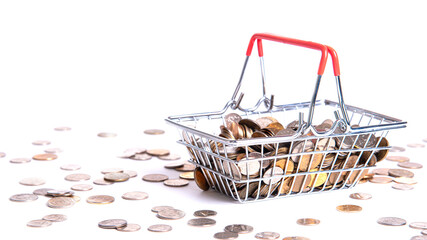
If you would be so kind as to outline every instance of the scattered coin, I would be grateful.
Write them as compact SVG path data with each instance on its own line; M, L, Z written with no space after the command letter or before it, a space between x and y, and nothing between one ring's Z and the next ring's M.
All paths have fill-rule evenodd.
M367 200L372 198L372 195L367 193L352 193L351 195L350 193L350 198L360 200Z
M107 181L103 178L99 179L97 179L93 181L94 184L99 185L111 185L115 182Z
M130 178L133 178L137 176L137 172L136 171L128 170L124 170L123 173L128 174Z
M286 237L281 240L310 240L309 238L298 236L292 236L290 237Z
M195 165L189 163L185 163L183 166L175 168L175 170L179 171L184 172L194 171L196 167Z
M160 129L148 129L143 131L145 132L143 133L150 135L160 135L165 133L165 131Z
M185 186L189 184L189 181L185 179L168 179L168 180L163 181L164 185L172 187L181 187Z
M423 235L421 235L412 237L411 238L410 240L427 240L427 236Z
M28 227L37 227L35 228L47 227L53 224L52 223L52 222L47 220L39 219L37 220L32 220L29 222L27 224Z
M107 181L117 182L121 182L129 180L130 176L128 174L124 173L118 173L114 172L112 173L108 173L104 175L104 179Z
M276 239L280 237L280 234L275 232L260 232L255 235L255 238L265 240L271 240Z
M405 177L412 178L414 175L414 173L408 170L402 169L390 169L389 171L389 175L395 177Z
M59 209L72 207L75 203L75 201L73 198L67 197L56 197L49 199L47 203L47 206L53 208L59 208Z
M224 240L230 240L238 238L238 234L233 232L219 232L214 234L214 238Z
M416 229L425 230L427 230L427 222L413 222L409 224L409 227Z
M362 207L355 205L347 204L345 205L340 205L336 207L337 210L341 212L346 212L351 213L358 212L362 211Z
M144 161L152 159L152 156L146 153L141 153L143 154L135 154L134 156L130 157L131 159L135 160L139 160Z
M58 190L55 189L51 190L47 191L47 192L46 196L55 197L69 197L74 195L74 192L70 190Z
M424 166L422 164L413 162L401 162L397 164L399 165L398 166L403 168L414 169L420 169Z
M184 172L179 175L180 178L188 180L194 180L195 176L194 178L194 173L193 171L191 172Z
M216 216L217 214L217 212L212 210L198 210L196 211L195 211L193 215L196 217L207 217Z
M122 198L128 200L143 200L148 198L148 194L144 192L135 191L133 192L128 192L122 195Z
M30 178L25 178L20 181L19 183L23 185L30 186L37 186L45 184L45 180L41 179L42 178L32 177L28 177Z
M34 201L38 199L38 196L34 194L22 193L24 194L16 194L10 197L9 199L10 201L19 202L27 202Z
M99 137L106 138L112 138L117 136L117 135L116 133L102 132L100 134L99 132L97 136Z
M153 225L149 226L147 230L151 231L152 232L168 232L172 230L172 227L170 225L162 224L155 224L157 225Z
M390 152L404 152L406 149L403 147L396 146L392 146L392 149L391 147Z
M125 158L130 158L136 155L137 154L142 154L146 152L146 148L129 148L131 149L126 149L121 156L118 157Z
M175 161L170 163L169 163L163 166L166 168L169 169L175 169L175 168L183 166L186 162L184 161Z
M85 181L90 179L91 178L90 175L86 174L78 173L74 174L66 175L65 180L70 181Z
M60 166L60 169L68 171L73 171L81 169L81 166L77 164L67 164Z
M95 195L87 198L87 202L91 204L109 204L114 202L115 198L111 196L107 195Z
M407 157L403 156L387 156L387 158L386 159L390 161L401 162L407 162L411 160Z
M403 218L393 217L385 217L378 219L377 222L378 223L382 225L393 226L399 226L406 225L406 220L402 219Z
M177 209L163 209L157 213L157 217L162 219L173 220L180 219L184 217L185 215L186 214L182 211Z
M62 126L58 127L55 127L54 130L57 131L69 131L72 129L70 127Z
M49 188L39 188L41 189L37 189L33 191L33 194L37 195L46 196L48 192L48 191L53 190L55 189Z
M14 158L10 160L10 163L15 163L19 164L32 162L31 161L31 159L29 158Z
M253 231L253 227L245 224L233 224L231 225L227 225L224 229L225 232L232 232L238 234L244 234L251 233Z
M63 152L63 150L59 148L49 148L44 150L46 154L47 153L54 154Z
M104 169L100 172L103 174L114 173L123 173L124 170L121 168L106 168L108 169Z
M411 143L406 145L409 147L414 148L423 148L426 146L424 144L418 143Z
M174 209L174 207L168 206L155 206L157 207L153 207L151 210L151 211L156 213L163 210L170 209Z
M399 190L412 190L415 188L412 186L407 184L403 184L397 183L399 184L395 184L391 187L394 189Z
M93 189L93 186L89 184L75 184L77 185L73 185L71 188L72 190L79 191L88 191Z
M116 230L123 232L135 232L140 230L141 228L141 226L137 224L131 223L126 223L128 224L124 227L117 227Z
M197 186L204 191L210 190L209 189L210 187L200 167L196 167L194 171L194 175L195 181Z
M376 168L371 172L376 175L381 175L388 176L388 171L391 169L389 168Z
M31 143L34 145L39 145L37 146L47 145L51 144L51 142L47 140L37 140Z
M370 181L368 182L381 184L386 184L392 182L392 178L388 177L377 176L374 176L368 180Z
M161 156L157 157L162 160L178 160L182 157L180 155L176 154L170 154L163 156Z
M427 235L427 230L424 230L421 232L423 235ZM425 142L427 142L426 140ZM427 139L426 139L427 140Z
M169 150L165 149L150 149L146 151L148 152L147 153L152 156L163 156L168 155L170 154Z
M123 219L108 219L106 220L100 221L98 224L99 227L105 229L115 229L119 228L124 227L127 225L127 221Z
M66 220L67 220L67 216L62 214L49 214L51 215L47 215L42 218L44 220L50 221L53 222L62 222Z
M417 184L417 180L413 179L415 178L401 177L396 177L398 178L394 178L393 181L399 184L403 184L412 185Z
M35 160L44 161L48 161L57 159L57 155L55 154L47 153L43 153L45 154L39 154L35 155L32 157L34 161Z
M190 219L187 223L188 225L198 227L206 227L213 226L217 223L216 222L214 219L208 218L193 218L195 219Z
M6 153L2 152L0 152L0 158L2 158L6 156Z
M142 179L145 181L152 182L162 182L170 178L166 175L162 174L146 174L148 175L144 175Z
M311 218L302 218L297 220L297 224L307 226L312 225L316 225L320 224L320 220Z

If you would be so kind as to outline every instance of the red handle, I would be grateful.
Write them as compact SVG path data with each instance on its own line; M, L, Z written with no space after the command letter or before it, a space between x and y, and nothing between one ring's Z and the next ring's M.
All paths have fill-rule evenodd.
M246 54L248 56L250 56L252 51L255 40L257 40L258 52L260 57L264 56L263 55L262 43L261 41L262 39L267 40L284 43L308 48L313 49L320 50L322 54L320 62L318 71L318 75L323 75L325 68L327 60L328 54L328 47L324 45L318 43L307 41L289 38L271 34L263 33L256 33L251 37L248 48ZM331 47L330 53L333 58L334 53L336 58L336 53ZM335 63L334 66L335 69ZM339 67L338 70L339 73Z
M337 54L336 51L332 48L333 47L327 46L330 57L331 55L333 67L334 73L335 76L339 76L340 74L340 68Z

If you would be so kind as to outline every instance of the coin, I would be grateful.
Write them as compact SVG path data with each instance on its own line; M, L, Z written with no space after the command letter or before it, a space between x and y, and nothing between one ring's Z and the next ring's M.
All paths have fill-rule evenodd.
M407 162L411 160L407 157L403 156L387 156L386 159L390 161L399 162Z
M421 233L424 235L427 235L427 230L423 230ZM426 140L426 142L427 142L427 141Z
M16 194L10 197L9 199L10 201L19 202L27 202L34 201L38 199L38 196L34 194L22 193L24 194Z
M197 186L204 191L207 191L209 189L209 185L200 167L197 167L194 171L194 175L195 181Z
M78 173L74 174L66 175L65 180L70 181L85 181L90 179L91 178L90 175L86 174Z
M44 220L50 221L53 222L62 222L66 220L67 220L67 216L62 214L49 214L51 215L47 215L42 218Z
M137 172L136 171L128 170L124 170L123 173L128 174L130 178L133 178L137 176Z
M101 170L102 175L103 174L114 173L122 173L124 170L121 168L108 168Z
M420 169L424 166L422 164L413 162L401 162L397 164L399 165L398 166L403 168L414 169Z
M59 148L47 148L49 149L45 149L44 152L47 153L48 153L52 154L59 153L63 152L63 150Z
M415 188L412 186L407 184L403 184L397 183L399 184L395 184L391 187L394 189L399 190L412 190Z
M390 150L390 152L404 152L406 149L403 147L396 146L392 146Z
M174 209L173 207L169 206L155 206L157 207L153 207L151 210L151 211L156 213L163 210L168 209Z
M60 166L60 169L68 171L73 171L81 169L81 166L77 164L67 164Z
M93 186L88 184L75 184L77 185L73 185L71 188L72 190L79 191L88 191L93 189Z
M48 161L57 159L57 155L55 154L49 153L45 153L43 154L38 154L33 156L32 158L35 160L44 161Z
M265 240L271 240L276 239L280 237L280 234L275 232L260 232L255 235L255 238Z
M233 232L219 232L214 234L214 238L224 240L230 240L238 238L238 234Z
M37 189L33 191L33 194L37 195L46 196L48 191L51 190L55 190L51 188L39 188L41 189Z
M381 175L388 176L388 171L391 169L389 168L376 168L371 172L376 175Z
M124 227L127 225L127 221L123 219L108 219L106 220L100 221L98 224L99 227L105 229L115 229L119 228Z
M53 208L59 208L59 209L72 207L75 203L75 202L72 198L68 197L56 197L49 199L47 203L47 206Z
M297 224L307 226L316 225L320 224L320 220L312 218L302 218L297 220Z
M55 127L54 130L57 131L70 131L71 129L71 127L63 126L59 126L61 127Z
M427 222L413 222L409 224L409 227L416 229L425 230L427 230Z
M128 174L124 173L120 173L112 172L113 173L108 173L104 175L104 179L107 181L117 182L121 182L129 180L130 176Z
M141 226L137 224L131 223L127 223L127 225L123 227L117 227L116 230L123 232L135 232L140 230L141 228Z
M213 226L217 223L216 222L214 219L208 218L193 218L195 219L190 219L187 223L188 225L198 227L206 227Z
M117 135L116 133L102 132L100 134L99 132L97 136L100 137L105 138L109 138L116 137Z
M6 153L2 152L0 152L0 158L2 158L6 156Z
M189 181L185 179L168 179L168 180L163 181L164 185L172 187L181 187L185 186L189 184Z
M151 149L147 150L147 152L149 155L156 156L163 156L168 155L170 154L169 150L165 149Z
M170 178L166 175L162 174L148 174L146 175L145 175L141 178L145 181L152 182L162 182Z
M196 167L194 164L187 163L186 162L183 166L175 168L175 170L179 171L184 172L194 171Z
M28 177L30 178L25 178L20 181L19 183L23 185L30 186L37 186L45 184L45 180L41 179L42 178L32 177Z
M73 191L69 190L58 190L55 189L51 190L47 191L47 192L46 196L55 197L69 197L73 195L74 193Z
M424 144L418 143L411 143L406 145L409 147L414 148L423 148L426 146Z
M14 158L10 160L10 163L18 163L16 164L27 163L31 161L31 159L29 158Z
M37 146L47 145L51 144L51 142L47 140L37 140L31 143L34 145L39 145Z
M163 209L157 213L157 217L162 219L173 220L180 219L184 217L185 215L186 214L182 211L177 209Z
M144 161L152 159L152 156L146 153L142 153L140 154L135 154L134 156L130 157L131 159L136 160L140 160Z
M417 182L414 178L402 177L396 177L398 178L394 178L393 181L397 183L402 184L412 185L417 184Z
M362 207L355 205L347 204L345 205L340 205L336 207L337 210L341 212L346 212L351 213L358 212L362 211Z
M182 157L180 155L176 154L167 154L169 155L159 156L158 157L159 159L164 160L178 160Z
M352 193L351 195L350 193L350 198L360 200L367 200L372 198L372 195L367 193Z
M169 169L175 169L175 168L183 166L186 162L184 161L175 161L170 163L169 163L163 166L166 168Z
M121 156L118 157L125 158L129 158L137 154L142 154L146 152L146 148L142 148L141 147L137 148L134 148L126 149Z
M402 219L403 218L393 217L385 217L378 219L377 222L378 223L382 225L393 226L399 226L406 225L406 220Z
M123 194L122 197L123 199L130 200L143 200L148 198L149 197L147 193L143 192L135 191L133 192L128 192Z
M194 177L194 173L193 171L191 172L184 172L179 175L180 178L188 180L194 180L195 176Z
M143 131L145 132L143 133L150 135L160 135L165 133L165 131L160 129L148 129Z
M230 127L233 122L235 123L239 123L238 122L243 119L242 118L239 114L235 113L230 113L224 116L224 118L225 124L228 129L232 128Z
M39 220L32 220L29 222L27 224L28 227L37 227L35 228L47 227L51 225L53 223L50 221L45 220L41 219L37 219Z
M248 176L256 174L260 171L260 168L261 166L259 161L240 161L237 165L239 168L242 175Z
M94 184L99 185L111 185L115 182L107 181L103 178L101 179L97 179L93 181Z
M249 225L243 224L234 224L230 225L227 225L224 229L225 232L231 232L239 234L245 234L249 233L253 231L253 227Z
M115 198L111 196L107 195L96 195L88 197L86 201L91 204L109 204L114 202Z
M168 232L172 230L172 227L170 225L162 224L155 224L157 225L153 225L149 226L147 230L151 231L152 232Z
M212 210L198 210L196 211L195 211L193 215L197 217L207 217L216 216L217 214L217 212Z
M390 169L389 171L389 175L395 177L405 177L412 178L414 175L414 173L408 170L402 169Z
M386 177L377 176L374 176L368 180L370 181L368 182L381 184L386 184L392 182L392 178Z
M290 237L286 237L281 240L310 240L309 238L298 236L292 236Z
M410 240L427 240L427 236L421 235L412 237L411 238Z

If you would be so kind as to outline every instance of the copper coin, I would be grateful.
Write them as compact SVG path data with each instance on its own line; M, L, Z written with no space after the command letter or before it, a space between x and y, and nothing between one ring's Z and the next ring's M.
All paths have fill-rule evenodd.
M146 153L142 153L140 154L135 154L134 156L130 157L131 159L135 160L139 160L144 161L152 159L152 156Z
M152 182L162 182L170 178L166 175L162 174L146 174L148 175L144 175L142 179L145 181Z
M390 161L399 162L407 162L411 160L407 157L403 156L387 156L387 158L386 159Z
M45 184L45 180L41 179L42 178L32 177L28 177L30 178L25 178L20 181L19 183L23 185L30 186L37 186Z
M16 194L10 197L9 199L10 201L19 202L27 202L34 201L38 199L38 196L34 194L22 193L24 194Z
M124 170L121 168L109 168L101 170L102 175L103 174L112 173L122 173Z
M224 229L225 232L231 232L239 234L245 234L249 233L253 231L253 227L249 225L243 224L234 224L230 225L227 225Z
M143 133L150 135L160 135L165 133L165 131L160 129L148 129L143 131L145 132Z
M49 214L51 215L47 215L42 218L44 220L50 221L53 222L62 222L66 220L67 220L67 216L62 214Z
M307 226L316 225L320 224L320 220L311 218L302 218L297 220L297 224Z
M123 199L130 200L143 200L148 198L149 197L147 193L143 192L135 191L133 192L128 192L123 194L122 197Z
M396 146L392 146L390 150L390 152L404 152L406 149L403 147Z
M31 143L34 145L39 145L37 146L47 145L51 144L51 142L47 140L37 140Z
M54 154L63 152L63 150L59 148L47 148L49 149L45 149L44 152L47 153Z
M194 172L184 172L180 174L179 177L183 179L190 180L194 180L195 176L194 177Z
M72 207L75 203L75 199L74 201L73 198L67 197L55 197L50 199L49 199L47 203L47 206L53 208L59 208L59 209Z
M168 232L172 230L172 227L170 225L162 224L155 224L157 225L153 225L149 226L147 230L151 231L152 232Z
M174 209L174 207L170 206L155 206L157 207L153 207L151 210L151 211L156 213L163 210L168 209Z
M175 168L183 166L186 162L184 161L174 161L176 162L172 162L163 166L166 168L171 169L175 169Z
M93 186L89 184L75 184L77 185L73 185L71 188L72 190L79 191L88 191L93 189Z
M381 175L388 176L388 172L390 168L376 168L371 172L376 175Z
M31 159L29 158L14 158L10 160L10 163L15 163L19 164L32 162L31 161Z
M97 137L98 135L98 137L107 138L112 138L117 136L117 135L116 133L104 132L100 132L102 133L98 133Z
M108 173L104 175L104 179L107 181L117 182L121 182L129 180L130 176L128 174L124 173L118 173L114 172L112 173Z
M231 232L219 232L214 234L214 238L224 240L230 240L238 238L239 235L237 233Z
M355 205L347 204L345 205L340 205L336 207L337 210L341 212L346 212L351 213L358 212L362 211L362 207Z
M110 185L114 184L114 182L108 181L107 181L103 178L101 179L97 179L93 181L94 184L99 185Z
M413 185L418 183L414 178L402 177L396 177L398 178L394 178L393 181L397 183L402 184Z
M46 196L48 192L48 191L53 190L55 189L49 188L39 188L41 189L37 189L33 191L33 194L37 195Z
M164 160L178 160L182 157L180 155L176 154L167 154L169 155L162 156L158 156L159 159Z
M407 190L413 190L414 188L413 186L406 184L401 184L397 183L399 184L394 184L392 187L393 189L406 191Z
M389 177L375 176L368 180L370 181L368 182L380 184L385 184L390 183L392 182L392 178Z
M406 220L402 219L403 218L391 217L385 217L378 219L377 222L378 223L382 225L393 226L401 226L406 225Z
M390 169L389 171L389 175L395 177L405 177L412 178L414 175L414 173L408 170L402 169Z
M281 240L310 240L309 238L298 236L292 236L290 237L286 237Z
M114 202L114 197L107 195L95 195L87 198L87 202L91 204L109 204Z
M57 131L69 131L72 129L70 127L62 126L58 127L55 127L54 130Z
M147 150L147 152L149 155L156 156L163 156L168 155L170 154L169 150L165 149L151 149Z
M418 143L411 143L406 145L409 147L414 148L423 148L426 146L424 144Z
M276 239L280 237L280 234L275 232L260 232L255 235L255 238L265 240L272 240Z
M427 230L427 222L413 222L409 224L409 227L416 229L423 230Z
M350 198L360 200L367 200L372 198L372 195L367 193L352 193L351 195L350 193Z
M188 225L198 227L206 227L213 226L217 223L216 222L214 219L208 218L193 218L195 219L190 219L187 223Z
M33 156L32 158L35 160L44 161L48 161L57 159L57 155L55 154L47 153L43 153L45 154L38 154Z
M60 169L68 171L73 171L81 169L81 166L77 164L67 164L60 166Z
M193 215L196 217L207 217L216 216L217 214L217 212L212 210L198 210L196 211L195 211Z
M32 220L29 222L27 224L28 227L37 227L35 228L47 227L53 224L52 223L52 222L47 220L39 219L37 220Z
M194 171L194 175L195 181L197 186L204 191L207 191L209 188L210 187L200 167L197 167Z
M184 217L185 215L186 214L182 211L177 209L163 209L157 213L157 217L162 219L173 220L180 219Z
M185 172L194 171L196 167L194 164L189 163L185 163L183 166L175 168L175 170Z
M100 221L98 224L99 227L105 229L115 229L119 228L124 227L127 225L127 221L123 219L108 219L106 220Z
M124 227L117 227L116 229L117 231L126 232L135 232L140 230L141 228L141 226L137 224L131 223L126 223L128 224Z
M163 181L164 185L172 187L181 187L185 186L189 184L189 181L185 179L168 179L168 180Z
M65 180L70 181L85 181L90 179L91 178L90 175L86 174L78 173L74 174L66 175Z
M424 166L422 164L413 162L400 162L402 163L398 163L398 166L403 168L412 169L420 169Z

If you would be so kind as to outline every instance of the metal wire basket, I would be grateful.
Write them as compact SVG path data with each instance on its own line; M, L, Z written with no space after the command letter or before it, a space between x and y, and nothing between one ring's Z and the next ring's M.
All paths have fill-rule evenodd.
M356 107L345 105L342 93L338 58L334 49L326 45L268 34L260 33L253 35L249 43L243 68L238 84L231 99L221 111L171 116L165 120L179 129L180 137L179 143L187 147L193 163L201 170L210 188L229 196L240 202L248 202L353 188L377 162L385 158L390 147L386 138L389 130L407 127L406 123L401 120ZM262 39L318 50L322 52L315 89L311 101L293 104L274 105L274 96L267 97L265 93ZM237 98L248 61L256 40L261 64L263 95L253 108L245 108L241 106L243 92ZM331 55L338 94L338 102L327 100L316 100L321 78L325 68L328 55ZM322 113L330 113L327 120L320 124L313 124L314 108ZM266 123L276 122L277 129L261 126ZM290 122L285 129L277 120L281 123ZM304 115L308 116L304 122Z

